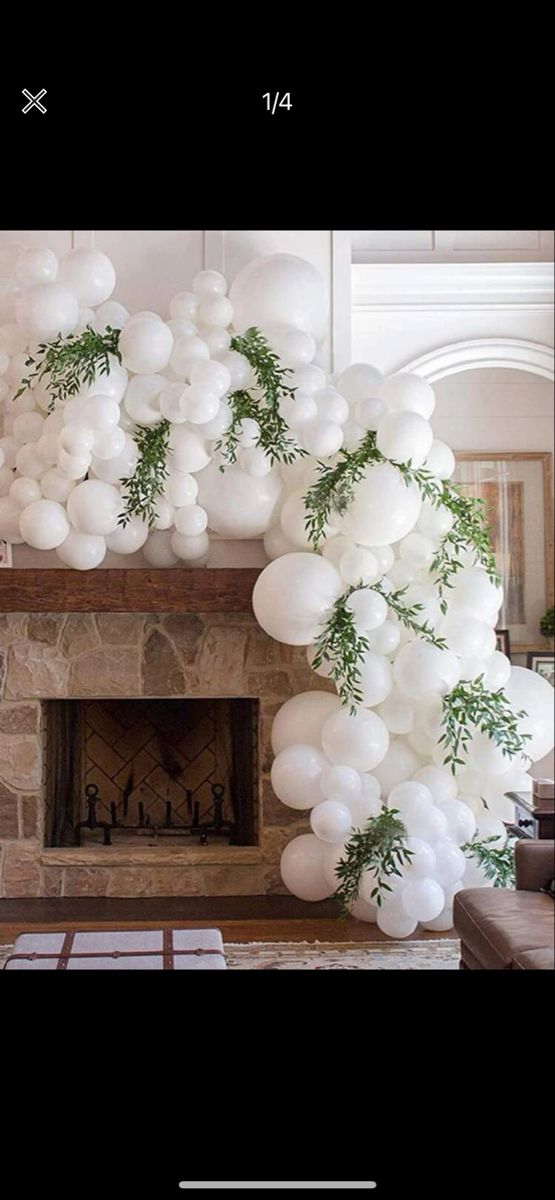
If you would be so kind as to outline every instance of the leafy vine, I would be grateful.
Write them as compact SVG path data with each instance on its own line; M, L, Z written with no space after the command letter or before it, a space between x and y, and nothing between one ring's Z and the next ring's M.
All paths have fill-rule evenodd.
M56 405L77 394L84 385L91 385L99 375L109 375L111 367L111 355L121 363L121 354L119 348L120 330L107 326L105 333L99 334L89 324L80 335L69 334L38 346L39 358L29 357L26 361L26 366L33 366L34 370L24 379L14 397L15 400L36 382L45 378L45 385L52 395L47 409L52 412Z
M371 899L379 908L383 904L384 894L393 891L387 879L392 876L401 876L403 866L409 865L414 853L405 846L406 828L397 810L384 808L377 816L369 818L364 829L353 832L345 848L345 855L335 869L339 884L334 896L341 906L344 917L348 915L350 906L358 897L361 878L365 871L372 870L375 876L375 885L371 893Z
M246 389L239 389L228 396L227 401L232 413L232 422L216 444L227 465L236 464L243 430L242 422L247 419L254 421L258 428L255 444L262 449L273 466L275 462L290 463L305 453L290 435L289 427L280 412L280 404L283 398L294 396L295 390L286 380L292 371L281 366L279 358L270 348L266 340L255 326L242 335L235 335L231 340L231 348L245 357L253 369L259 396ZM220 470L226 469L222 464Z
M508 759L520 754L525 754L526 744L532 736L518 731L518 720L527 715L523 710L514 713L503 690L489 691L484 686L483 675L471 681L462 681L442 698L442 726L445 730L439 740L447 752L443 762L450 767L452 774L456 774L457 767L466 765L465 753L476 729L486 734Z
M480 839L475 836L473 839L460 847L467 858L475 858L484 871L486 878L492 881L494 887L515 888L515 871L514 848L509 841L502 847L491 844L497 841L496 835Z

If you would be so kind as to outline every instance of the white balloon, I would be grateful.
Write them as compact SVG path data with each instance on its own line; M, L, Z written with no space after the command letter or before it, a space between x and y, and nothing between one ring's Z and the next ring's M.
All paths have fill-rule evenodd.
M459 881L465 873L466 865L466 858L454 840L448 839L444 841L438 841L434 846L436 861L435 869L429 873L434 875L442 887L448 888Z
M327 767L322 771L321 782L321 790L325 799L341 804L346 804L353 800L358 800L362 795L362 784L359 772L350 767L333 765Z
M129 376L122 364L111 354L108 359L109 365L109 371L105 373L97 372L96 378L90 386L84 389L83 394L86 399L98 395L108 397L119 404L123 398L129 382Z
M21 535L26 543L35 549L48 550L53 549L60 545L68 535L70 526L63 506L53 501L45 499L40 499L34 501L22 510L20 517L20 529Z
M494 777L503 775L511 765L513 756L505 754L502 748L491 739L488 734L480 731L475 731L468 745L467 760L469 767L483 776Z
M21 544L24 540L20 532L20 524L21 508L10 495L0 496L0 539L7 541L10 544Z
M94 430L76 421L72 421L63 427L59 435L59 445L70 455L80 457L86 456L93 449L95 438Z
M486 614L493 617L493 622L503 600L503 591L502 587L492 582L483 568L475 566L465 568L457 573L455 577L453 588L450 594L450 610L461 609L483 620Z
M353 828L363 829L370 818L379 815L381 810L380 791L379 783L373 775L361 774L362 791L360 797L353 796L344 801L351 811Z
M100 535L106 535L115 531L122 508L122 498L118 488L99 480L86 480L76 486L68 498L67 509L70 521L79 532Z
M390 742L388 751L381 763L375 768L374 773L380 785L383 796L390 797L392 790L402 783L411 778L420 765L421 760L408 743L398 738L393 738Z
M495 691L505 686L511 675L511 661L506 655L496 649L493 653L484 659L481 665L484 672L484 686L489 690Z
M382 703L391 692L393 684L392 670L389 662L384 656L375 654L371 651L365 651L360 663L360 678L359 689L362 696L362 705L371 708Z
M286 538L280 524L276 524L269 529L264 534L263 542L265 552L269 560L273 560L288 554L295 552L298 548Z
M33 248L23 252L18 258L16 270L16 276L19 282L26 288L37 284L54 281L58 273L59 262L56 254L48 248Z
M42 495L42 491L41 486L38 481L32 478L24 476L20 476L11 482L9 488L9 495L16 505L23 509L33 502L41 499ZM10 478L14 478L13 477L10 471Z
M386 620L388 609L385 599L377 592L370 588L356 590L348 597L347 606L354 616L354 622L357 628L366 632L379 628Z
M75 529L71 529L63 543L58 546L56 550L57 557L67 566L79 570L87 570L97 568L106 556L106 542L102 536L81 533Z
M274 470L262 477L254 477L236 466L227 468L222 474L216 462L212 461L198 476L199 491L198 496L199 504L207 511L209 528L225 537L249 539L259 537L272 522L282 490L282 482L278 472Z
M414 467L421 467L432 446L433 436L431 426L419 413L403 411L401 412L389 412L380 421L377 433L377 448L387 457L400 462L411 462Z
M209 299L203 300L199 307L198 316L199 320L203 325L209 328L224 328L230 325L233 319L234 312L233 307L229 299L223 295Z
M438 478L445 480L450 479L455 471L456 463L455 457L452 451L448 445L439 439L434 439L425 461L424 465L425 469L429 471Z
M203 300L226 295L227 289L227 282L222 273L212 269L204 269L197 273L193 280L193 288L194 296L199 300ZM188 293L181 293L186 296L191 295Z
M266 633L277 640L293 645L308 645L317 640L335 602L343 592L343 586L340 576L331 563L318 555L295 553L276 559L266 567L256 581L252 598L253 609L257 620Z
M44 423L44 418L38 412L23 412L14 419L12 430L12 435L19 444L22 445L32 442L37 442L41 436Z
M172 549L179 558L187 563L197 563L201 560L207 557L209 549L209 540L207 534L204 532L194 536L187 536L175 531L171 537L171 545Z
M449 930L453 927L453 902L455 894L462 889L463 884L459 881L454 884L444 888L445 898L445 904L443 910L434 920L427 922L422 922L423 927L427 930L441 932Z
M401 907L399 903L395 904L387 903L378 909L377 922L379 929L390 937L396 939L401 939L410 935L415 931L418 922L407 914Z
M161 414L168 420L173 423L184 423L187 418L182 403L185 388L184 383L181 381L163 388L158 395L158 401Z
M313 265L296 256L285 254L272 254L250 261L235 277L229 292L234 312L234 324L237 331L242 334L250 327L284 325L310 334L318 343L324 339L327 329L327 318L328 310L326 288L322 277Z
M313 831L323 842L335 844L341 842L352 826L352 815L350 810L346 805L330 800L324 800L313 807L311 812L310 824Z
M321 750L321 734L325 722L330 715L340 709L340 701L336 694L316 690L297 694L283 704L274 718L271 735L272 747L275 756L288 746L300 742Z
M460 657L474 656L480 659L485 659L493 653L496 643L495 632L488 623L465 614L459 614L455 612L446 616L439 626L439 633L445 639L448 649Z
M253 374L251 365L243 355L236 351L232 350L228 350L219 356L219 360L229 373L231 390L238 390L247 388L252 382Z
M411 705L405 701L397 690L393 688L378 708L378 714L384 721L390 733L397 734L407 734L412 731L414 723L414 711Z
M323 870L323 859L326 845L313 834L305 834L293 839L285 848L281 857L280 868L283 882L292 894L303 900L314 901L325 899L335 889L329 886Z
M421 699L443 695L452 690L459 681L460 671L458 660L453 653L418 639L408 643L399 650L393 668L394 679L400 691L410 698Z
M53 468L45 473L41 478L40 485L43 496L48 499L64 504L75 486L75 481L62 474L59 469Z
M79 409L76 418L77 422L81 422L88 427L99 433L111 431L118 425L120 412L118 403L112 398L99 394L97 394L84 400Z
M169 364L173 348L173 336L166 324L158 319L144 317L127 323L121 331L119 343L119 348L126 367L134 372L144 374L154 374L164 369Z
M337 390L332 387L327 387L315 392L313 398L317 406L318 418L322 421L330 422L337 425L343 425L349 417L349 407L347 401Z
M434 557L435 549L433 542L419 531L413 531L404 538L399 544L399 553L401 560L413 565L416 569L421 570L429 568Z
M355 406L355 417L358 424L365 430L369 430L376 431L386 411L383 401L377 397L368 397L357 402Z
M255 478L262 478L267 475L272 471L272 463L270 458L261 447L254 446L242 451L240 457L240 468Z
M45 342L72 332L77 324L79 316L79 306L74 293L58 281L41 283L22 293L18 298L16 304L17 321L20 328L27 336L30 342Z
M361 771L369 771L376 767L386 755L389 744L389 734L383 721L373 712L363 709L358 710L354 715L343 709L328 717L322 729L322 745L325 753L332 763L350 766Z
M165 530L169 529L174 525L175 517L175 510L163 494L156 497L156 508L153 521L154 528L158 530Z
M149 565L159 568L169 568L175 565L179 560L172 547L171 543L173 535L170 532L153 530L149 534L147 540L143 547L143 556Z
M199 361L194 367L191 373L191 384L194 386L200 385L206 387L220 398L228 391L231 385L231 374L221 362L209 361Z
M131 554L141 549L146 542L149 532L148 524L139 516L132 516L125 526L119 526L111 533L106 536L106 545L109 550L118 554Z
M349 904L349 912L355 919L364 921L370 923L376 923L379 910L375 904L369 904L359 898Z
M97 432L94 441L94 452L95 458L104 461L108 461L116 459L124 452L126 444L126 434L118 425L107 430Z
M195 321L198 310L198 298L193 292L181 292L172 298L169 308L171 317L175 319L183 319Z
M107 301L99 306L96 310L93 324L95 329L101 333L105 333L108 326L114 329L122 329L129 319L130 315L128 310L120 303L116 301Z
M343 444L343 433L341 427L332 421L316 419L318 420L305 422L300 429L303 447L316 458L328 458L336 454Z
M435 803L440 804L455 799L457 792L457 784L455 778L449 770L429 764L418 769L413 776L414 780L423 784L429 789Z
M47 468L45 463L38 453L34 443L30 443L22 446L17 450L15 458L15 465L20 474L37 479L41 479Z
M378 389L378 394L384 401L390 412L414 412L429 421L435 407L435 397L432 387L427 382L417 375L409 372L400 372L386 378Z
M339 375L337 382L337 388L348 401L354 404L359 401L375 396L380 385L383 381L383 376L381 372L369 364L363 363L353 363Z
M378 563L371 551L363 547L346 550L340 559L339 568L342 577L346 584L360 587L373 583L378 577Z
M437 849L440 844L436 843L435 847L418 837L410 836L405 839L405 848L412 852L409 864L404 869L404 873L408 875L410 880L433 876L436 870L437 858Z
M191 374L195 367L201 361L209 359L209 350L205 341L196 335L185 335L178 338L174 344L171 356L171 366L176 375L182 379L189 379Z
M105 302L113 292L116 282L115 270L109 258L99 250L82 248L70 251L60 264L59 278L74 294L82 307L95 307Z
M454 522L454 516L443 504L437 507L424 500L417 524L417 530L437 545L443 536L451 530Z
M476 818L468 805L457 799L451 799L437 805L447 820L448 835L458 845L462 845L471 840L476 830Z
M181 404L182 410L187 420L196 425L203 425L215 419L220 409L220 400L217 394L204 385L198 384L191 384L183 389Z
M228 331L222 327L218 327L214 326L201 326L200 331L212 358L217 358L229 351L231 341L231 337Z
M401 635L399 624L387 619L382 625L375 629L366 633L368 643L370 650L377 654L390 655L394 653L399 646Z
M131 477L134 473L138 460L139 455L137 445L129 434L125 432L124 447L121 453L115 458L108 460L97 459L93 454L92 467L95 476L107 483L117 484L119 480Z
M308 333L293 329L288 329L273 334L271 341L272 347L279 357L283 366L288 369L293 369L310 364L316 353L316 343L314 338Z
M488 814L478 817L476 829L476 837L479 841L493 839L490 843L491 848L502 848L507 843L507 832L502 821Z
M549 753L554 744L554 688L548 681L536 672L520 667L512 667L510 678L505 688L506 695L514 711L525 711L527 715L517 721L520 735L528 733L532 735L531 739L525 743L524 752L533 761L537 761Z
M364 546L388 545L399 540L411 531L419 516L421 505L420 494L414 485L406 485L400 472L391 464L379 464L367 467L364 477L357 486L353 502L343 518L341 528L344 534Z
M207 515L204 509L197 504L191 504L178 510L175 516L175 526L178 533L191 537L204 533L207 526Z
M195 474L203 470L211 461L208 452L206 442L197 431L188 426L173 427L170 437L169 447L172 460L172 467L181 472ZM207 507L204 501L202 507ZM218 478L223 479L221 473Z
M295 809L306 810L322 803L322 794L320 784L322 772L327 764L323 754L313 746L301 743L288 746L280 752L274 760L271 770L271 782L273 790L283 803Z
M448 829L445 816L438 807L433 805L425 810L408 812L405 821L409 834L420 838L433 844L447 837Z
M440 884L430 877L408 882L401 892L401 902L408 916L418 921L429 921L437 917L442 912L445 902L445 894Z

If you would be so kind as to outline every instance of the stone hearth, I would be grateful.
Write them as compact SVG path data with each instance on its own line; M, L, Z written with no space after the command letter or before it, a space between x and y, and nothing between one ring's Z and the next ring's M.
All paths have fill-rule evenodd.
M253 616L245 614L63 614L25 615L0 615L0 894L4 896L79 896L250 895L285 891L279 876L279 859L284 845L295 833L307 831L307 823L276 799L270 785L272 719L281 704L298 691L329 686L309 669L304 649L280 645L262 633ZM259 701L258 845L64 847L51 849L45 845L44 777L44 725L41 701L54 698L89 699L94 697L251 698Z

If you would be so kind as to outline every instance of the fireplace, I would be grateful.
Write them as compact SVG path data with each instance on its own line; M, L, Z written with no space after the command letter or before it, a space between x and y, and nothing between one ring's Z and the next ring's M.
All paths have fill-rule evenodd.
M87 700L52 700L44 702L45 845L52 847L137 844L144 847L223 844L256 845L256 807L258 768L258 701L242 698L174 699L98 698Z

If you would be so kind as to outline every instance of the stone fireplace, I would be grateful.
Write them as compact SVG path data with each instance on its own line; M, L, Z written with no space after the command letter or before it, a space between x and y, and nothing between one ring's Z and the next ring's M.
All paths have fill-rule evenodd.
M309 670L304 649L280 645L266 636L249 613L174 614L0 614L0 888L2 896L117 896L256 895L285 891L278 874L281 851L291 837L308 829L307 821L278 801L269 785L271 721L280 705L296 692L329 685ZM149 836L128 836L121 831L107 847L93 837L77 847L69 834L77 809L68 814L64 836L54 832L53 799L59 786L83 807L83 798L80 783L96 782L107 818L113 802L121 815L127 787L127 814L137 813L140 797L150 818ZM189 820L187 790L201 820L209 820L213 783L223 783L226 790L224 817L239 820L240 833L231 839L211 838L150 836L154 827L162 827L173 795L172 816ZM81 758L68 790L63 736L52 754L53 732L67 721L79 733L65 740Z

